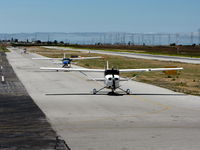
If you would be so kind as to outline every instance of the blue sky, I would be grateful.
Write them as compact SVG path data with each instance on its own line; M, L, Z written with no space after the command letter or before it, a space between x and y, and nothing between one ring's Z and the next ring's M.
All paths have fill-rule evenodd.
M31 32L138 32L142 33L157 32L188 32L197 31L200 27L200 0L0 0L0 33L8 33Z

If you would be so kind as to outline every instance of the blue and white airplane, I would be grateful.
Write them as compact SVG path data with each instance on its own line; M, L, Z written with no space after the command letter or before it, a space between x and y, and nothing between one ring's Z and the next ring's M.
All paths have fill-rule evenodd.
M50 58L46 57L40 58L33 58L31 59L38 60L54 60L52 61L57 60L59 60L59 63L58 61L56 62L52 62L58 64L62 64L62 68L70 68L71 66L71 62L75 60L83 60L90 59L94 59L103 58L98 56L99 57L84 57L70 58L66 58L65 55L65 53L63 58Z

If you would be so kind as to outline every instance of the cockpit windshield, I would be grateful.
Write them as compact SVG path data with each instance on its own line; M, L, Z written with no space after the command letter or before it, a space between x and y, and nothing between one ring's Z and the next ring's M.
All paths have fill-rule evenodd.
M113 69L111 70L106 70L105 72L105 76L109 74L118 75L119 75L119 70L115 70Z

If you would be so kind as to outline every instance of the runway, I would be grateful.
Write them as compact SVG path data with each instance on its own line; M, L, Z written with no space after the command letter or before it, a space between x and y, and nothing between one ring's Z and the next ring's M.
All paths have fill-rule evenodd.
M39 60L32 60L31 57L41 57L36 54L21 54L19 49L11 48L11 53L7 53L8 59L14 70L32 98L45 114L52 126L65 140L72 150L159 150L196 150L200 149L200 145L199 141L200 137L200 97L181 94L162 88L142 83L130 81L121 88L130 88L133 94L129 95L110 96L105 94L99 95L89 95L90 91L94 88L98 89L102 87L100 83L89 81L83 74L75 72L60 72L40 71L38 67L53 67L57 66L49 61ZM104 77L102 73L89 73L88 76ZM44 94L62 94L60 95L48 96Z
M60 47L48 46L44 46L45 48L54 49L66 50L77 51L82 51L86 52L102 54L111 55L122 56L132 58L148 59L152 60L169 61L179 62L188 63L196 64L200 64L200 58L183 57L174 56L160 55L145 54L137 53L121 52L116 52L101 50L90 50L80 49L66 48Z

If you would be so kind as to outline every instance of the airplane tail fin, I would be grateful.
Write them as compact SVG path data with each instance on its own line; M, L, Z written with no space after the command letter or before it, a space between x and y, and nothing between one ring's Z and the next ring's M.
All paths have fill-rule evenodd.
M108 70L109 68L109 64L107 60L107 65L106 69Z

